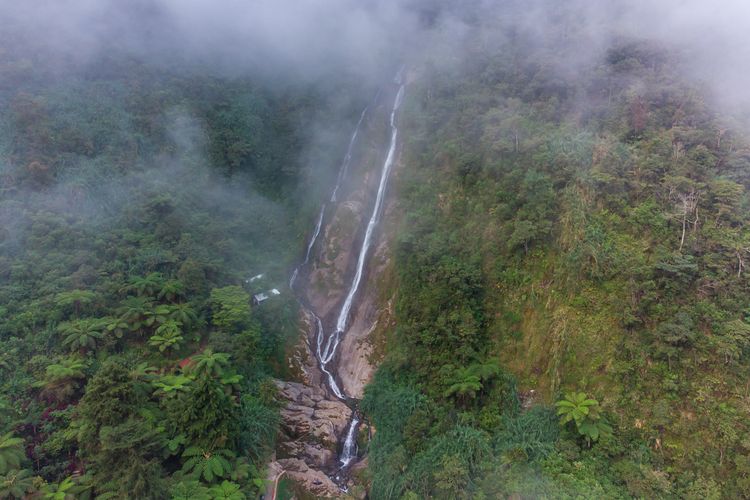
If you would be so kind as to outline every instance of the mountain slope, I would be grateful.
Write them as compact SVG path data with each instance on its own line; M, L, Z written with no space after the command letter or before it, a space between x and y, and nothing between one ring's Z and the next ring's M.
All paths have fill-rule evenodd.
M378 430L372 445L373 497L507 495L689 497L719 495L734 499L748 491L747 390L750 320L747 309L747 146L741 129L704 102L705 89L692 85L680 70L679 57L660 44L627 38L573 70L560 69L568 50L575 49L574 32L549 35L549 47L520 33L499 47L473 42L463 64L422 66L418 83L408 90L405 131L405 176L399 183L399 198L405 209L395 251L398 279L397 327L388 357L363 403ZM598 440L575 426L557 424L553 403L572 390L596 399L613 433Z

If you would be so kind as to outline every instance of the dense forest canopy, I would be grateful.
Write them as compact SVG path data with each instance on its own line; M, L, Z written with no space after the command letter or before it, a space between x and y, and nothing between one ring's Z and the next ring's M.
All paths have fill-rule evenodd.
M383 498L613 497L736 498L748 495L747 390L750 320L747 314L747 212L748 162L745 130L717 104L711 88L690 78L685 54L660 41L621 36L600 54L579 56L591 34L587 25L563 8L557 10L561 27L543 36L518 30L495 46L471 37L463 63L447 72L439 60L425 66L407 101L404 171L397 196L404 212L394 257L398 281L397 326L389 341L389 353L363 403L378 430L371 445L372 497Z
M284 352L297 330L296 302L286 295L251 312L249 295L286 282L288 270L298 256L314 205L335 172L348 130L368 91L352 77L323 87L311 82L272 89L261 78L220 76L195 68L163 68L120 54L88 62L84 67L52 75L39 74L12 41L3 45L2 139L0 221L0 355L1 467L3 496L20 496L27 491L78 496L217 498L221 495L252 496L263 488L265 460L273 445L279 416L269 376L285 375ZM247 285L246 278L262 273L265 279Z
M371 498L747 498L750 494L749 397L750 312L749 149L747 119L746 6L731 1L721 13L691 1L644 2L428 0L257 3L141 0L131 3L69 1L53 6L0 4L0 398L0 498L254 498L262 494L281 419L275 379L292 379L287 355L298 339L299 305L285 286L331 184L359 113L402 62L409 79L400 116L399 166L389 194L396 200L398 222L390 241L394 327L387 330L381 364L361 403L362 416L376 432L360 438L369 466L359 472ZM282 295L253 308L251 295L276 286Z

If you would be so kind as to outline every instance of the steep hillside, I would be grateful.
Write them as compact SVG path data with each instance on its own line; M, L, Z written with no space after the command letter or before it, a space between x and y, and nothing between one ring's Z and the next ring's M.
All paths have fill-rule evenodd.
M497 47L473 38L463 63L423 65L417 82L409 90L405 115L404 172L397 191L404 210L395 250L398 279L397 328L391 340L392 351L367 392L364 405L378 430L370 451L373 498L540 496L739 498L750 490L747 431L750 330L748 282L748 151L742 128L712 110L705 89L692 85L680 69L680 56L649 40L624 39L573 71L560 63L574 57L577 42L574 23L570 32L548 35L549 46L519 32ZM579 411L559 426L556 412Z
M197 68L160 69L115 53L105 60L53 76L32 72L20 80L12 70L0 76L0 410L0 497L42 493L66 498L108 495L112 498L203 498L229 494L242 498L262 492L265 465L272 450L280 418L271 377L287 376L286 351L297 330L297 303L284 287L292 263L297 259L319 190L337 172L318 165L335 165L346 138L337 128L348 129L360 102L346 98L345 83L320 90L313 83L269 90L267 83L251 78L216 77ZM251 295L275 287L285 289L282 295L251 309ZM2 51L4 68L23 67L16 46L6 45Z

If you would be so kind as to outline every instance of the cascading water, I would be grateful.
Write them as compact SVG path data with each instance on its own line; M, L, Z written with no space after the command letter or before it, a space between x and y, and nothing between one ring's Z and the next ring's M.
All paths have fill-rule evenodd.
M363 109L363 110L350 139L346 153L338 174L336 183L332 192L330 202L336 202L336 195L347 172L352 158L353 150L363 122L369 110L369 105ZM304 260L294 269L290 278L289 285L290 289L293 289L295 283L300 269L309 263L310 256L319 236L327 207L327 204L324 203L321 208L312 237L308 243Z
M331 391L342 400L346 398L327 367L335 355L346 329L352 305L360 286L368 251L371 244L372 236L379 220L390 170L394 161L398 135L398 129L396 125L396 115L402 101L404 92L404 86L401 81L401 69L395 78L399 87L390 116L390 123L391 133L389 147L383 167L373 210L368 223L358 258L354 276L338 317L335 330L329 335L327 339L323 339L325 332L319 328L317 342L318 349L317 354L322 371L327 375ZM325 343L325 349L320 349Z
M320 318L300 301L302 307L315 321L315 352L320 369L326 375L331 392L339 399L346 401L347 397L339 387L334 374L328 365L334 358L342 338L345 334L350 312L360 286L370 245L374 231L379 221L390 171L394 161L398 135L398 129L396 125L396 116L403 99L405 87L402 81L402 67L394 81L399 86L390 115L389 125L391 130L389 146L382 170L375 201L358 257L354 276L338 316L335 329L327 336ZM355 411L346 434L339 459L340 470L346 469L357 456L356 435L361 420ZM348 171L352 158L353 151L363 122L369 110L369 106L363 110L349 143L348 148L340 169L329 203L336 203L339 189ZM288 284L292 290L300 269L309 263L311 253L319 237L324 220L328 202L322 206L312 237L308 244L304 261L293 272ZM381 93L377 92L376 101Z
M396 77L396 82L399 86L390 116L390 123L391 133L389 147L383 167L373 210L368 223L357 263L356 271L349 290L338 317L335 331L329 336L325 351L319 357L321 367L329 376L332 391L339 397L340 391L333 376L327 370L326 365L334 356L342 337L345 333L350 311L355 297L359 289L365 264L373 233L379 221L389 174L395 157L398 135L398 129L396 125L396 115L403 99L405 87L401 80L402 67ZM349 426L340 457L341 469L346 468L356 456L356 434L360 421L358 417L354 416ZM322 345L322 340L318 338L318 346Z
M356 456L357 451L356 442L356 433L360 420L355 416L352 420L346 436L345 441L339 461L342 469L348 466Z

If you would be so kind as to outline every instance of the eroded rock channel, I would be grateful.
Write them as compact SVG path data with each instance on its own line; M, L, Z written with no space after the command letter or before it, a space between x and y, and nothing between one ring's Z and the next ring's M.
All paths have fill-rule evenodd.
M372 268L379 269L375 258L387 251L379 233L379 224L387 207L386 194L389 177L396 161L398 141L397 115L405 89L401 70L392 83L386 86L363 112L353 133L330 198L323 206L311 234L304 258L291 275L290 286L301 306L301 341L290 361L302 376L299 382L278 382L279 392L285 403L282 415L284 421L272 470L282 471L314 495L330 497L339 495L354 486L351 471L358 463L357 437L362 418L358 410L358 401L374 370L368 337L383 316L371 291Z

